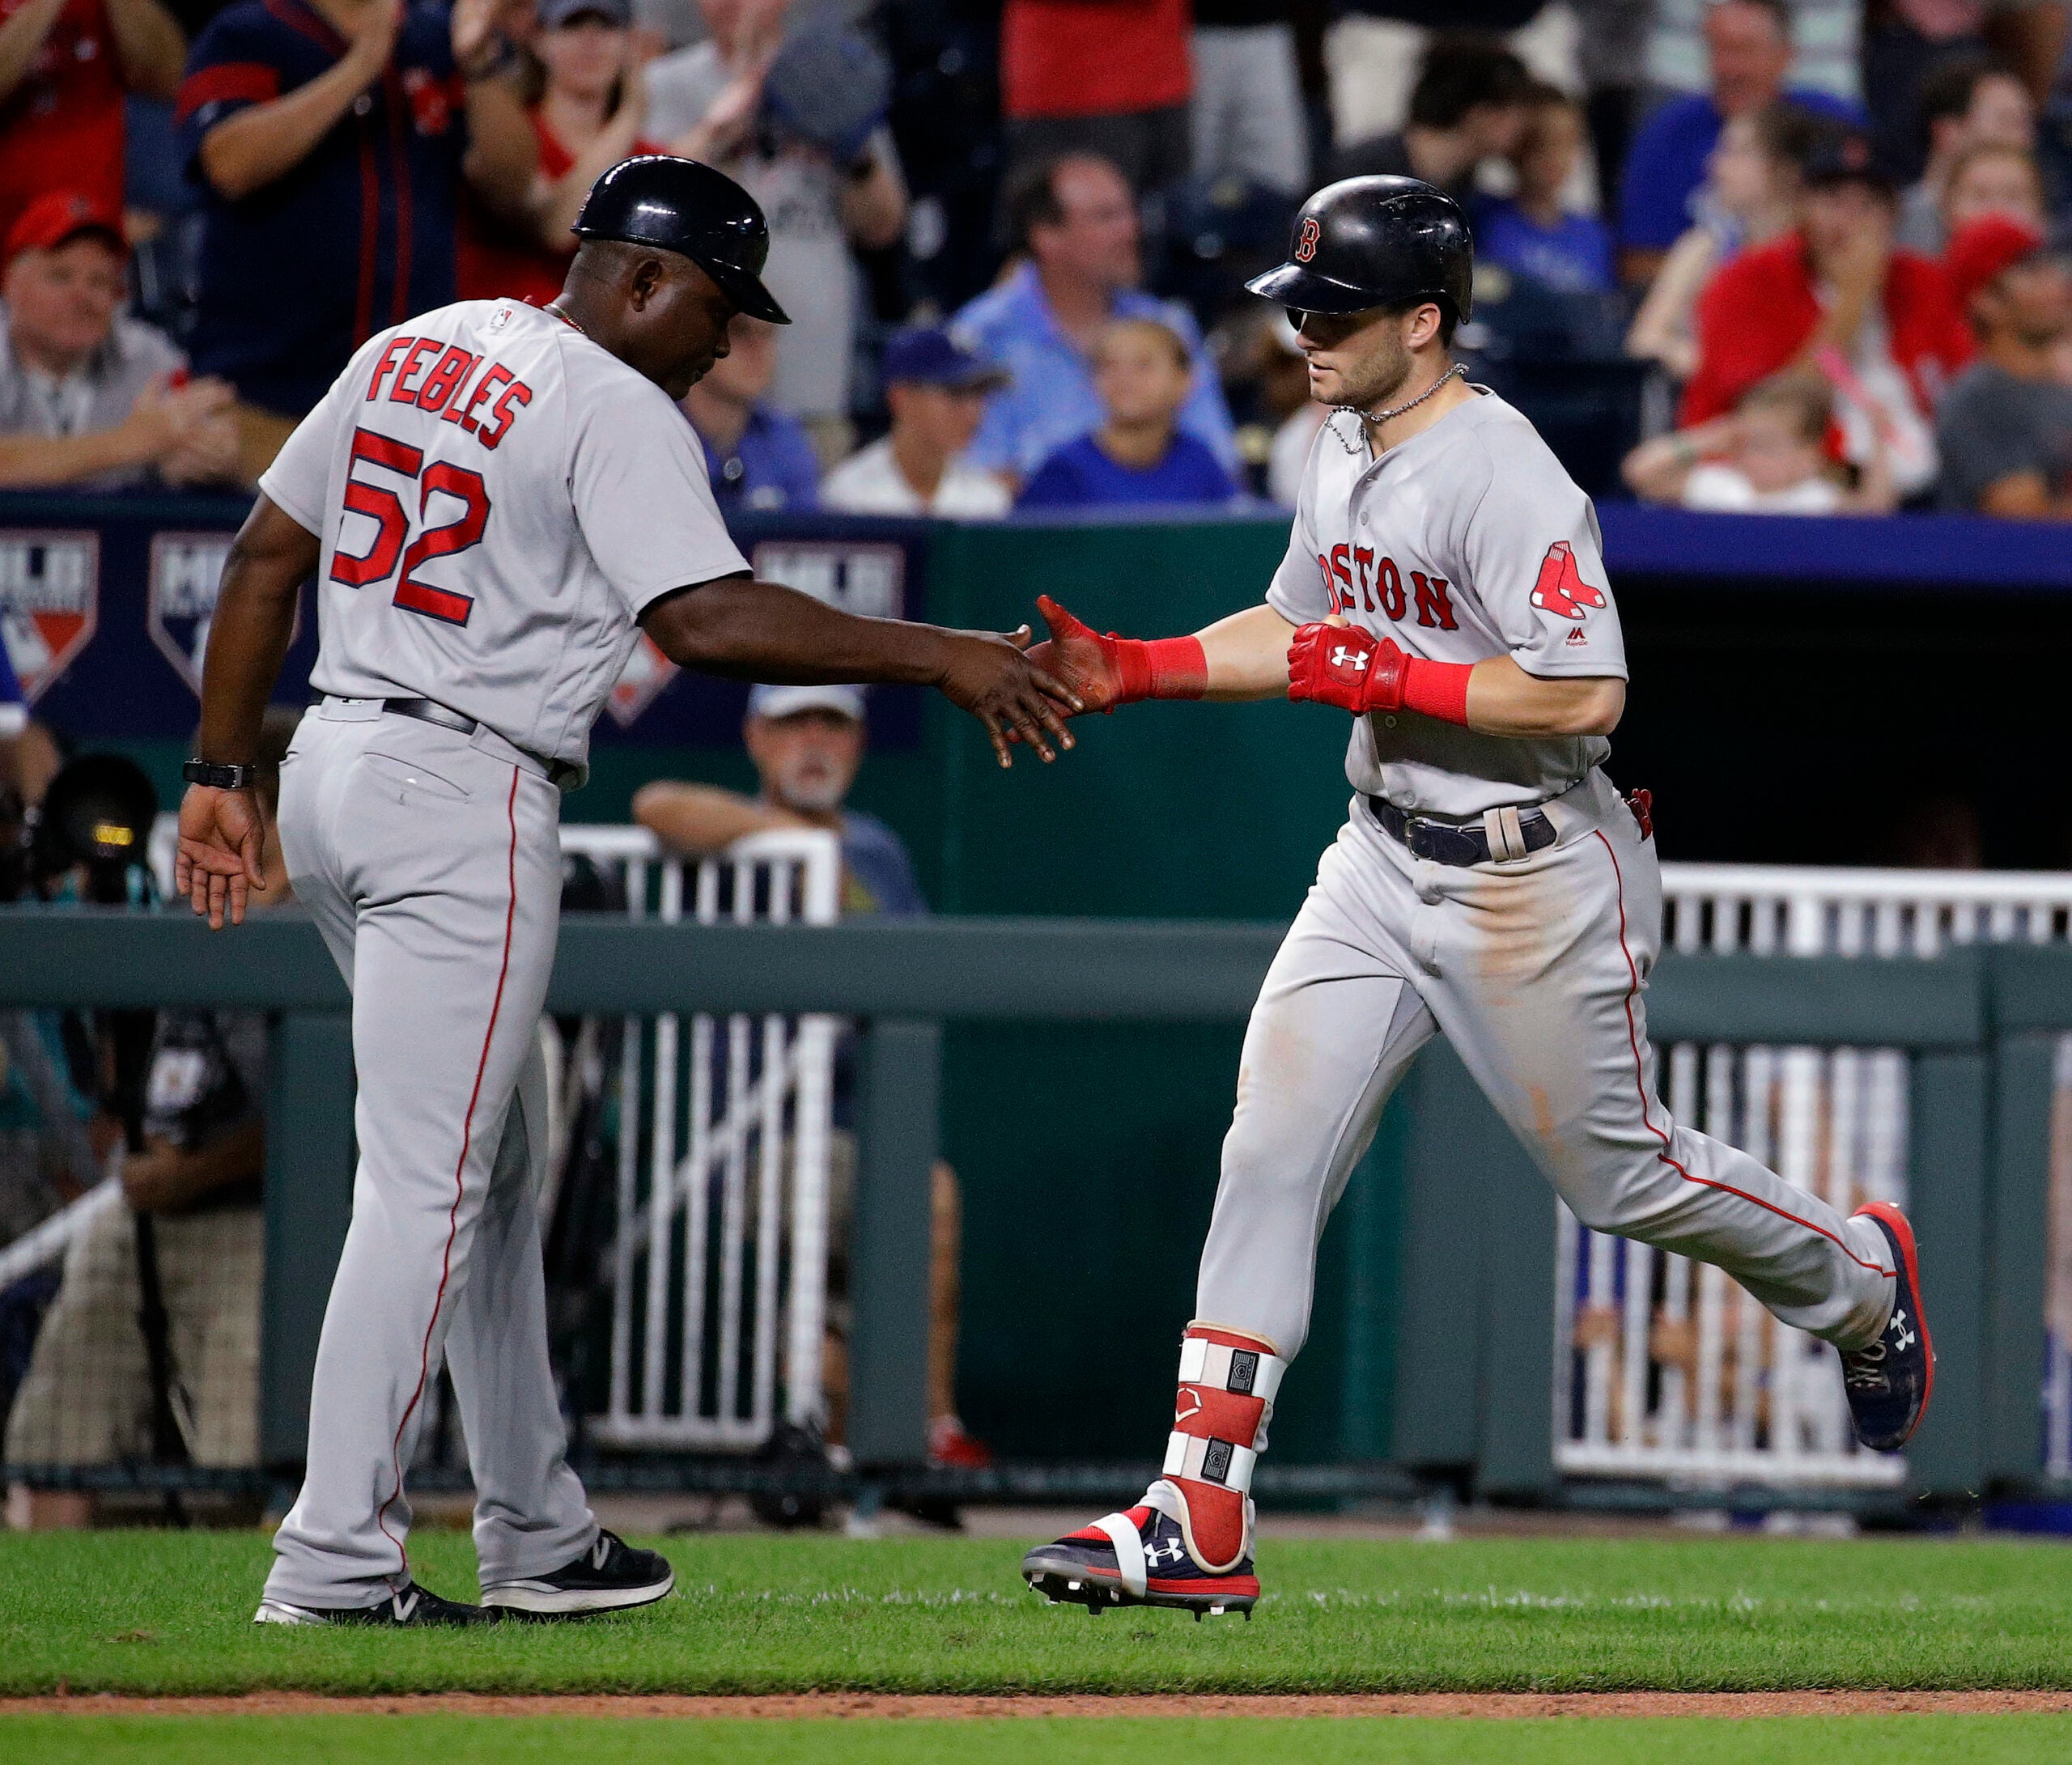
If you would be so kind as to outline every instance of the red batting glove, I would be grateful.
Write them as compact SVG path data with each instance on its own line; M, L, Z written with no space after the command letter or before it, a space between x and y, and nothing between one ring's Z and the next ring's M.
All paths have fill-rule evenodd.
M1040 596L1037 605L1051 636L1028 651L1030 662L1060 681L1080 698L1087 711L1110 711L1118 705L1148 698L1199 699L1206 691L1207 662L1199 640L1192 636L1148 641L1097 634L1047 596Z
M1393 711L1400 708L1407 656L1391 639L1378 639L1360 627L1311 623L1298 628L1288 652L1290 700L1329 703L1360 716L1374 710Z
M1373 711L1391 713L1403 709L1465 727L1467 694L1473 664L1441 663L1408 656L1391 639L1379 639L1355 626L1314 623L1298 627L1288 653L1290 700L1327 702L1361 716Z

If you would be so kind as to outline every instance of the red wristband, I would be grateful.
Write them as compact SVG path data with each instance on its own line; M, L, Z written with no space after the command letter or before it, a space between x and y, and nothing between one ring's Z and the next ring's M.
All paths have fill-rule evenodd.
M1404 661L1402 683L1402 706L1424 715L1466 727L1468 682L1475 664L1441 663L1411 656Z
M1198 639L1191 635L1156 640L1118 639L1115 643L1116 662L1122 684L1118 703L1148 698L1199 699L1204 695L1208 681L1205 654Z

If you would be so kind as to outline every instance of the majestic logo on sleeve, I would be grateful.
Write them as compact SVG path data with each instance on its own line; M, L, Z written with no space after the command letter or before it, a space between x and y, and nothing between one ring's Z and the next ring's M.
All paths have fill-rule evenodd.
M1555 541L1543 559L1530 597L1531 605L1561 617L1580 622L1589 611L1607 605L1604 592L1584 582L1578 572L1569 541Z
M1315 219L1306 217L1302 222L1293 255L1296 262L1308 263L1314 258L1320 238L1320 225Z

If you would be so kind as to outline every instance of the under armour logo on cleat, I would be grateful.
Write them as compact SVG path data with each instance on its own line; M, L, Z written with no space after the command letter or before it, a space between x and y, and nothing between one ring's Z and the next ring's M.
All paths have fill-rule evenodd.
M1178 1539L1172 1539L1161 1543L1156 1543L1147 1548L1145 1554L1147 1563L1156 1568L1168 1563L1177 1564L1185 1555L1184 1546Z
M1365 671L1370 660L1368 655L1341 645L1333 650L1331 659L1332 666L1343 668L1349 666L1356 672Z
M594 1543L591 1554L591 1566L595 1569L601 1571L605 1565L609 1552L609 1540L601 1532Z
M1903 1350L1911 1348L1916 1339L1915 1333L1908 1325L1906 1316L1903 1310L1896 1310L1887 1326L1894 1332L1896 1346Z

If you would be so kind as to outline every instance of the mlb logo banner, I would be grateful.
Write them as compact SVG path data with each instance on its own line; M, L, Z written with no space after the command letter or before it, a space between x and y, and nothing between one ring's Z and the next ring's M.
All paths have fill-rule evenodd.
M905 612L906 552L899 545L830 540L784 539L764 541L754 546L750 561L756 578L792 588L844 611L861 616L898 618ZM631 728L680 671L643 632L606 701L607 710L618 728Z
M97 624L100 537L92 531L48 531L0 529L0 634L26 699L33 705L58 678L89 641Z
M203 664L224 565L235 537L228 531L159 532L152 537L147 583L146 625L152 643L197 698L202 692ZM302 625L301 597L299 592L290 643L299 636Z
M680 670L643 630L639 635L628 660L607 698L606 708L616 723L623 729L633 724Z
M147 630L155 646L197 697L201 692L203 661L223 570L233 537L229 532L159 532L152 539L147 588Z
M898 618L904 614L905 551L897 545L831 541L770 540L756 545L751 559L757 578L796 589L839 609L859 616Z

